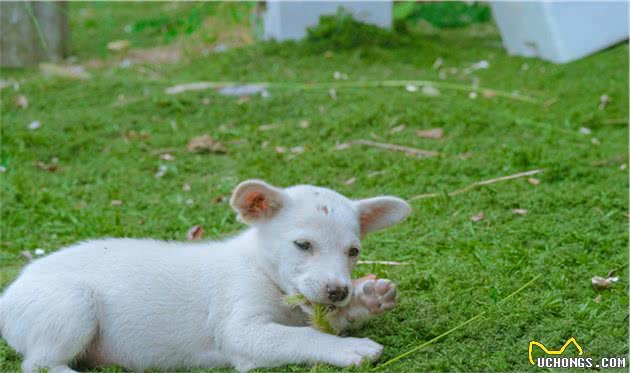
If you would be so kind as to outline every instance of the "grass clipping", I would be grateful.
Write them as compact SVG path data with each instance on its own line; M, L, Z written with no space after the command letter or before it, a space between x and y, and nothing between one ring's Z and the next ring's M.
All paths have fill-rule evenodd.
M309 315L309 322L311 326L320 331L328 334L337 335L338 333L329 321L329 316L335 309L329 306L321 304L309 302L304 295L300 294L287 296L283 299L285 304L292 308L302 305L310 306L312 309L312 314Z

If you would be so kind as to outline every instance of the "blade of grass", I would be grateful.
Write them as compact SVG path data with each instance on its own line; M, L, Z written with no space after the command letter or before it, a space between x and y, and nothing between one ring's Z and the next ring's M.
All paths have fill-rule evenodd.
M478 319L488 311L486 310L469 319L453 328L437 336L432 339L417 346L375 367L372 371L377 371L402 359L445 337L450 334L459 329L469 324ZM542 274L539 274L516 290L501 300L496 304L500 304L506 301L522 291L542 276Z

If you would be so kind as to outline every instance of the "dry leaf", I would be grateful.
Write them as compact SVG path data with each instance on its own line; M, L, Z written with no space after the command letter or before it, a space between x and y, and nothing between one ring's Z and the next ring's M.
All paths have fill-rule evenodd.
M351 144L347 143L339 143L335 145L335 150L343 150L351 147Z
M281 146L278 146L274 148L275 152L281 154L286 153L286 148L285 148Z
M470 152L461 153L457 155L457 158L463 160L470 159L474 154L475 153L468 151Z
M107 44L107 49L114 52L119 52L128 49L130 46L130 42L127 40L115 40L117 41L112 41Z
M110 205L113 206L119 206L123 204L124 203L120 200L111 200Z
M123 133L123 137L127 140L133 140L137 139L146 140L150 138L150 134L144 131L138 132L134 130L130 130Z
M528 210L527 209L523 209L517 208L512 210L513 213L519 215L526 215L528 214Z
M601 304L602 298L601 294L597 295L593 300L594 302L599 304L600 302Z
M190 206L194 204L194 200L189 198L189 200L188 198L185 202L185 204Z
M19 96L15 96L13 100L14 105L19 108L24 109L28 108L29 103L27 98L23 95L17 95Z
M536 178L528 178L528 180L527 180L529 184L534 185L538 185L540 184L540 180Z
M492 98L497 95L496 94L494 91L490 90L483 90L482 95L485 98Z
M32 253L30 251L26 250L22 251L21 250L20 254L29 260L29 261L33 259Z
M331 99L336 100L337 98L337 94L336 89L332 88L329 91L329 97L330 95Z
M584 135L590 135L592 132L589 128L585 127L581 127L579 130L580 133Z
M197 240L201 239L204 233L204 232L203 228L199 225L195 225L187 231L186 236L187 240Z
M159 158L162 160L169 161L174 161L176 159L175 156L174 156L169 153L163 153L165 154L161 154Z
M477 214L472 216L470 219L472 222L478 222L484 219L485 217L485 215L483 211Z
M405 86L405 89L409 92L416 92L418 91L418 87L416 85L412 84L409 84Z
M340 71L335 71L333 75L333 78L336 80L346 80L348 79L348 75L344 73L338 72Z
M207 97L206 97L202 99L202 104L207 105L209 105L211 101L211 99Z
M438 57L434 62L432 66L433 69L436 70L440 68L443 64L444 61L443 60L441 57Z
M186 183L182 186L182 190L186 192L190 191L191 190L191 186L187 183Z
M380 171L375 171L369 172L367 176L368 178L372 178L379 175L386 173L385 169Z
M348 179L344 182L346 185L351 185L355 183L357 179L356 177L353 177Z
M2 90L7 87L12 87L14 91L19 91L20 86L19 82L13 79L8 79L10 80L0 80L0 90Z
M263 148L263 149L267 147L269 145L269 141L263 141L261 144L261 148Z
M606 277L606 278L598 276L594 276L591 281L594 288L598 290L604 290L608 289L611 285L619 281L619 277Z
M28 126L29 129L32 130L36 130L40 128L41 127L41 123L38 121L32 121Z
M558 99L556 98L552 98L547 100L543 103L544 108L545 107L549 107L553 105L558 102Z
M276 125L272 124L265 124L267 125L262 125L257 128L261 131L268 131L276 127Z
M398 133L403 131L407 127L403 124L397 126L392 128L390 131L392 133Z
M46 163L42 161L37 161L33 164L37 167L42 170L51 172L55 172L60 170L60 169L57 158L53 158L50 163Z
M297 147L292 147L290 150L292 153L297 154L304 152L304 147L300 146L295 146Z
M224 201L225 201L225 196L221 195L219 196L217 196L212 199L212 202L216 204L221 203Z
M592 138L591 139L591 143L595 145L600 145L600 142L598 138L594 137Z
M432 129L416 131L416 135L423 138L440 139L442 138L444 134L444 130L441 128L434 128Z
M608 95L604 94L605 95L601 95L599 101L599 110L603 110L608 104L610 102L610 98Z
M307 120L303 120L299 122L299 126L304 129L306 129L310 127L310 122Z
M155 178L161 178L167 173L168 169L169 168L165 165L159 165L158 170L154 175Z
M422 87L422 94L429 97L436 97L440 95L440 90L430 85L426 85Z
M471 91L469 94L469 98L472 99L476 99L478 95L476 91Z
M193 91L204 90L208 89L214 85L208 82L194 82L192 83L181 84L166 88L165 91L166 94L177 94L188 91Z
M222 153L226 153L227 151L226 147L221 143L215 140L209 135L203 135L198 137L192 138L189 142L187 146L188 151L195 152L205 152Z
M484 69L488 69L490 66L489 62L485 60L482 60L472 65L471 68L473 70Z
M331 58L335 55L334 54L331 50L327 50L326 52L325 50L324 57L327 58Z
M181 48L176 42L168 45L142 49L134 49L128 52L128 57L132 62L142 64L153 64L174 63L180 61L183 55Z
M77 65L70 65L66 66L53 64L49 63L43 63L39 65L40 69L44 75L48 76L52 76L71 79L77 79L82 80L89 79L91 76L85 69L83 66Z

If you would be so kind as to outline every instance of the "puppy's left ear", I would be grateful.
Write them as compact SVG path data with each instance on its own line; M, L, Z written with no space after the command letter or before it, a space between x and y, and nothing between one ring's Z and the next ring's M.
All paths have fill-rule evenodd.
M407 202L397 197L384 196L361 200L357 201L360 215L360 225L361 235L365 235L370 232L386 228L399 223L405 219L411 212L411 208Z
M271 218L282 208L285 203L285 196L283 190L270 185L260 180L248 180L239 184L235 189L230 200L230 205L238 214L238 219L244 223L249 225L263 222Z

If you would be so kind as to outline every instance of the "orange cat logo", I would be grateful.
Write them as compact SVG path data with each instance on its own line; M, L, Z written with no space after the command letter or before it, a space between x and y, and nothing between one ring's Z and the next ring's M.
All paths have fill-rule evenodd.
M572 342L578 350L578 355L583 355L583 350L581 346L577 342L574 337L569 338L559 350L550 350L546 348L543 344L537 341L530 341L529 344L528 354L530 363L535 366L536 365L532 356L533 347L538 346L545 353L549 355L561 355Z

